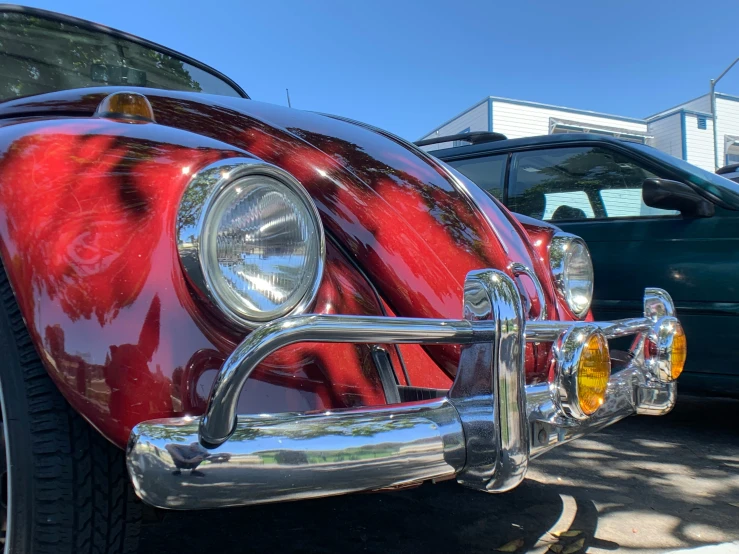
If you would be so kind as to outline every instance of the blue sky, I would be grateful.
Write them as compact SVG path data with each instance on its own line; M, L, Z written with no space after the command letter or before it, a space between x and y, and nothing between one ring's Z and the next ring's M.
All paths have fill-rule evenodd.
M254 99L285 105L285 88L289 86L293 107L338 114L374 124L413 140L489 94L636 117L646 116L707 92L710 78L716 76L738 56L739 2L688 2L683 0L469 1L350 0L340 1L245 1L231 0L189 1L132 0L107 2L82 0L28 1L24 4L58 11L102 23L163 44L206 62L236 80ZM718 85L720 91L739 95L739 64Z

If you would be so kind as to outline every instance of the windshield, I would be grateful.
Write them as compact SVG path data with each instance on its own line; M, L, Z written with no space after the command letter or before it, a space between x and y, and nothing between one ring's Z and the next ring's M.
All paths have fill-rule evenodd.
M708 171L675 157L665 153L651 146L633 143L629 143L629 146L646 154L651 158L663 162L662 165L668 165L673 171L677 169L681 174L683 180L688 181L713 195L733 209L739 210L739 184L719 175Z
M138 86L181 91L199 92L240 97L244 96L227 82L216 75L172 55L166 54L147 45L62 20L50 19L20 12L0 12L0 101L26 96L69 89L110 85L134 87Z

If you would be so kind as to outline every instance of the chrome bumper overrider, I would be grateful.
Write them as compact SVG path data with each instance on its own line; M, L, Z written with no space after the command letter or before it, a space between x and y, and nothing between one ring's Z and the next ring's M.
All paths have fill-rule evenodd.
M674 406L676 390L658 359L645 360L644 345L647 336L661 345L674 318L674 307L669 295L660 289L645 290L644 317L607 322L524 321L519 291L509 277L497 270L470 272L464 288L464 318L459 320L317 315L287 318L266 324L249 335L224 364L215 383L205 416L144 421L133 429L127 452L128 469L136 492L147 504L172 509L200 509L312 498L454 477L466 486L490 492L508 491L522 481L530 459L553 447L603 427L633 413L662 415ZM456 379L447 396L441 399L320 413L291 413L236 416L237 399L252 371L269 354L291 343L312 342L464 344ZM592 417L585 417L570 408L571 379L567 380L568 335L600 332L608 338L636 335L627 366L611 376L604 405ZM553 384L524 385L524 342L555 342L557 375Z

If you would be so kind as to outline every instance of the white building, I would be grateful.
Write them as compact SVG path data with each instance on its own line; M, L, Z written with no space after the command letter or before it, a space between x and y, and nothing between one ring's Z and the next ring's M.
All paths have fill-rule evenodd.
M663 151L710 171L727 164L739 162L739 97L716 92L716 117L712 116L710 98L708 94L642 119L607 114L584 110L491 96L486 98L424 135L422 139L479 131L493 131L502 133L509 138L516 138L557 133L586 132L614 136L627 140L649 144ZM428 150L450 147L451 142L423 147ZM714 120L717 126L717 152L714 151Z

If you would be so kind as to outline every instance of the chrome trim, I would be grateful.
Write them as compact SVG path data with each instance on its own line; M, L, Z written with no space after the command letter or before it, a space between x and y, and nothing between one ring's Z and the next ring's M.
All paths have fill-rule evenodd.
M526 388L528 420L531 426L531 457L534 458L551 449L615 423L623 418L634 414L659 416L668 413L675 404L677 387L675 382L660 384L649 380L643 363L635 363L611 376L607 390L605 404L592 416L580 421L564 417L558 409L553 388L547 384L530 386Z
M548 314L546 300L542 286L535 272L522 263L515 262L510 265L511 272L516 276L525 275L532 281L536 291L537 297L540 307L540 312L536 319L539 320L547 320Z
M464 485L490 492L508 491L523 479L530 459L554 447L611 424L630 414L661 415L671 410L676 400L676 383L660 381L645 361L644 349L648 334L663 327L672 317L652 319L658 302L665 313L674 313L674 306L666 293L650 288L645 295L645 317L608 322L525 321L520 295L512 279L500 271L486 270L469 273L464 285L464 320L342 316L301 316L274 321L253 332L234 352L219 373L205 416L174 418L141 423L133 429L127 452L127 466L136 492L145 501L160 508L199 509L319 497L363 490L373 490L455 476ZM288 344L307 341L366 343L464 344L455 381L446 398L384 406L310 413L236 415L236 400L252 371L266 356ZM580 332L601 333L607 338L635 334L629 365L609 378L605 403L593 416L581 418L563 406L560 381L524 386L524 341L537 342ZM565 373L577 356L576 348L556 365L556 374Z
M612 339L636 334L649 331L653 325L652 320L647 318L629 318L607 322L583 322L596 328L603 333L606 339ZM561 334L579 322L563 321L550 321L542 322L536 321L534 322L527 322L525 333L527 342L549 342L557 340Z
M636 341L630 353L631 360L627 367L610 376L605 402L595 414L582 420L566 417L558 403L558 389L552 384L545 383L526 387L527 417L531 427L531 458L535 457L555 447L612 424L631 414L659 416L667 414L673 408L677 397L677 382L663 382L656 378L644 357L644 349L647 336L660 325L660 320L654 320L655 313L675 314L675 307L669 295L661 289L647 288L644 297L644 317L618 320L613 322L588 322L580 325L592 326L609 338L636 335ZM531 341L529 330L532 337L551 336L566 322L553 322L548 326L542 321L527 324L527 340Z
M644 315L654 323L648 334L648 339L655 344L658 356L649 358L646 363L654 379L663 383L673 381L671 368L672 364L672 342L677 331L682 329L681 325L677 318L674 303L670 295L662 289L654 288L646 288L644 299Z
M568 246L573 243L577 242L583 245L588 253L590 259L590 254L586 244L583 239L573 234L562 232L556 232L552 238L549 247L549 264L553 276L555 287L559 296L577 318L582 319L586 316L592 303L593 291L593 283L591 280L590 293L590 301L585 309L577 311L570 303L567 296L567 290L564 278L565 266L564 267L565 252ZM591 262L591 271L592 269L592 260Z
M674 407L677 397L677 383L673 381L674 382L661 384L653 382L639 383L637 390L637 399L635 407L635 413L639 415L661 416L670 412Z
M674 317L676 314L674 303L670 295L662 289L654 288L645 288L644 305L644 315L656 321L658 318L668 316Z
M176 418L147 422L136 427L129 446L128 467L132 482L141 499L152 505L172 509L201 509L313 498L401 485L425 480L450 478L463 467L465 459L463 431L455 409L447 399L436 400L377 408L373 410L360 409L311 414L290 414L239 416L236 432L231 440L217 448L209 449L200 444L198 434L198 418Z
M657 351L655 356L650 355L646 361L647 365L656 379L661 382L668 382L672 381L672 346L675 335L682 328L679 322L675 317L665 316L657 320L648 336L649 341L654 344Z
M553 385L557 392L556 399L561 410L568 416L576 420L584 420L592 416L582 411L579 401L579 393L577 380L580 360L584 349L590 339L594 335L600 335L605 342L605 335L597 326L586 323L572 325L568 330L564 331L559 339L554 343L554 352L557 365L556 377ZM609 379L610 377L610 363L609 365Z
M209 403L200 426L200 436L205 444L217 446L228 440L235 429L238 398L245 383L258 364L271 353L288 345L301 342L339 342L376 344L401 343L430 344L470 344L478 342L493 342L495 335L495 322L472 322L465 320L453 320L367 316L310 315L279 319L264 325L249 335L226 360L213 386Z
M256 174L265 175L282 183L302 200L312 217L319 243L319 257L315 274L311 286L294 307L278 317L302 314L308 310L314 303L322 277L325 263L325 236L319 213L309 194L293 176L280 168L257 159L247 158L232 158L215 162L197 172L189 182L179 205L176 227L177 245L181 263L191 283L213 304L229 323L239 328L255 329L269 319L248 318L220 297L210 284L211 278L207 272L203 249L200 242L209 211L221 193L240 178Z
M464 292L464 318L473 322L494 322L495 330L493 340L464 347L461 354L457 376L448 396L459 413L466 439L467 464L458 476L458 481L466 486L488 491L504 491L512 489L523 480L528 466L528 426L523 416L525 409L524 337L523 332L525 322L520 294L514 282L503 273L495 270L473 271L466 278Z

